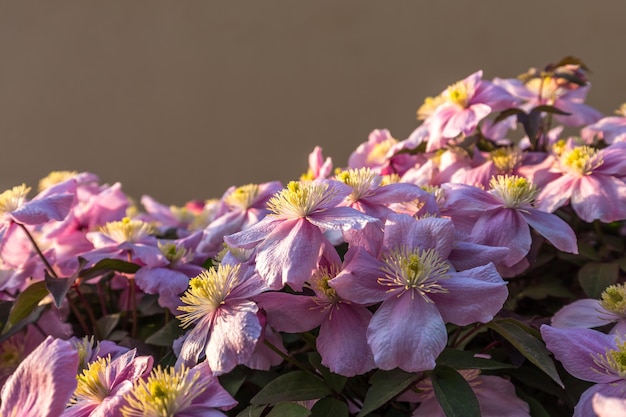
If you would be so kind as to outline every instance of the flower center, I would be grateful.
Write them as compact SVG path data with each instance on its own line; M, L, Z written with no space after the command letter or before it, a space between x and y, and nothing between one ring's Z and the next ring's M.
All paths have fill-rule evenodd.
M591 174L593 170L597 168L603 164L602 156L598 154L598 150L588 146L579 146L567 151L563 152L560 160L563 167L571 173L580 175L582 176Z
M521 164L522 160L522 153L520 149L516 147L502 147L491 152L489 156L490 159L493 163L497 170L501 173L511 173L515 168Z
M621 315L625 315L626 311L626 284L618 284L616 285L612 285L605 289L601 295L601 306L608 311Z
M9 213L16 210L24 204L26 199L27 194L30 192L31 188L26 186L25 184L21 184L23 185L16 186L9 190L7 190L0 194L0 214Z
M181 322L181 326L185 328L209 314L214 312L223 304L233 288L237 286L240 282L240 265L219 264L217 269L210 269L202 272L196 277L191 279L189 284L190 288L182 295L181 300L185 305L177 307L181 311L186 312L178 316Z
M383 271L383 277L378 278L378 284L390 287L387 292L399 292L398 297L407 291L412 291L412 298L416 292L421 295L427 302L432 302L427 296L428 293L448 293L437 281L448 278L449 265L446 261L442 260L436 250L431 248L426 250L416 249L409 250L405 248L402 248L382 256L384 264Z
M14 372L24 357L24 337L22 333L18 333L0 344L0 377L7 377Z
M424 120L431 116L439 106L445 102L445 98L441 95L434 97L427 97L424 102L417 111L417 120Z
M178 262L187 256L189 252L184 247L176 245L175 243L171 242L161 243L160 240L157 244L160 251L168 260L172 264Z
M108 222L100 228L100 232L119 243L128 242L134 243L139 241L152 233L152 228L148 223L138 220L132 220L126 216L123 220L119 221Z
M183 366L178 371L171 367L164 371L160 365L153 370L147 380L139 379L129 393L124 396L128 403L121 410L124 417L171 417L191 406L193 400L205 391L210 383L210 379L200 379L200 373L196 372L190 377L189 369Z
M397 143L396 139L392 137L388 137L388 138L378 143L371 149L366 158L366 163L370 165L379 165L384 163L387 159L387 154L390 149Z
M467 108L470 94L467 84L461 81L451 85L444 91L443 96L445 100L449 102L457 105L462 108Z
M382 178L368 168L361 168L359 169L353 169L345 170L336 175L336 179L351 187L353 190L348 199L355 202L371 193L370 190L377 187L380 183L381 179Z
M336 292L336 290L329 285L329 281L335 277L338 273L337 267L332 266L328 268L324 267L319 268L309 280L309 287L314 291L316 295L313 299L315 302L321 305L326 305L333 304L339 301L339 298Z
M525 178L514 175L500 175L490 178L491 194L492 194L501 200L505 207L510 208L517 208L523 205L530 204L533 202L538 193L537 187Z
M619 341L617 344L617 349L607 349L604 355L600 354L595 355L594 362L608 374L616 374L622 378L626 378L626 342Z
M258 191L259 187L257 184L246 184L248 185L241 186L237 188L227 195L224 199L224 201L230 209L238 209L245 210L251 207L258 195Z
M326 200L330 199L333 195L327 192L329 185L323 182L312 182L304 181L302 182L292 181L288 183L287 187L268 200L268 207L270 211L276 215L288 218L304 218L313 212Z
M102 357L90 363L82 373L77 376L77 387L70 402L75 403L82 401L87 401L99 403L109 395L109 388L105 385L106 377L106 369L110 364L111 357L110 355L104 358Z

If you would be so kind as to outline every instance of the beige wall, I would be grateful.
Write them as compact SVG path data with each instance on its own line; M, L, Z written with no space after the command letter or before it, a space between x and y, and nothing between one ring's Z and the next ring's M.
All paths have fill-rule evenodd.
M569 54L583 58L593 70L589 103L608 114L626 99L625 40L626 2L620 1L356 1L306 0L220 1L49 1L4 1L0 1L0 139L2 146L0 185L2 189L24 182L32 184L55 168L93 171L109 182L121 181L126 191L137 198L146 193L170 205L194 198L219 197L228 186L279 179L285 181L295 178L306 168L308 153L318 144L339 165L344 165L350 152L375 128L387 128L401 140L416 126L415 111L425 96L437 94L447 85L481 68L487 77L512 77L532 66L541 66Z

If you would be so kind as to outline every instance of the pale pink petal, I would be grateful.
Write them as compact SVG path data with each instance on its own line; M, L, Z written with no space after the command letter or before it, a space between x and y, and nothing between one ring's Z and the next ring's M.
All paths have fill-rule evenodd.
M366 333L372 314L366 308L351 304L339 303L332 307L332 312L326 321L322 324L317 341L317 348L322 358L322 364L328 367L330 371L348 377L362 374L374 368L375 364L372 352L367 342Z
M626 381L622 380L618 382L610 384L603 383L594 385L582 393L578 402L574 409L573 417L602 417L602 415L594 413L594 407L593 400L597 393L607 397L611 397L623 399L626 398Z
M2 403L0 407L0 415L5 416L36 417L58 417L64 410L77 385L76 376L78 365L78 354L69 342L48 337L19 365L17 369L8 379L2 389L0 396Z
M398 367L408 372L414 372L434 369L436 359L443 350L447 341L447 336L445 324L434 303L425 301L420 295L413 295L408 291L399 297L392 297L383 302L372 318L367 332L368 342L372 349L376 365L382 370L390 370Z
M580 179L571 175L566 174L547 183L539 193L536 198L535 207L543 211L551 213L560 207L566 204L572 194Z
M506 285L492 264L487 265L456 273L452 273L449 278L438 281L448 292L429 294L429 298L434 301L444 321L463 326L476 322L486 323L493 319L493 316L499 312L507 298L508 292Z
M614 397L607 397L596 391L592 398L592 404L593 410L597 415L599 417L626 417L626 398Z
M254 299L257 303L266 313L268 324L277 330L282 332L299 333L308 331L317 327L328 318L328 312L323 311L321 307L313 301L312 297L296 295L278 292L267 292L259 295Z
M576 234L569 225L558 216L535 209L529 208L517 210L521 215L532 228L558 249L565 252L577 254L578 250Z
M206 357L210 368L214 374L219 375L229 372L237 365L249 360L254 351L262 330L257 314L258 308L256 304L250 301L240 301L236 303L228 303L221 306L214 320L209 340L206 346Z
M510 251L504 260L505 266L511 266L522 260L529 252L531 244L530 228L520 213L513 209L503 208L486 214L478 218L472 230L472 236L477 243L499 247L507 247Z
M598 219L604 222L612 222L626 219L626 183L619 179L611 176L597 175L587 175L580 178L579 187L572 192L571 199L571 204L574 209L580 218L588 222Z
M479 375L475 380L480 383L474 388L479 404L482 417L530 417L528 404L517 397L513 383L510 381L501 377L486 375Z
M604 309L599 300L593 299L582 299L573 302L561 308L553 317L551 321L552 326L563 328L593 328L603 326L616 321L621 320L619 316Z

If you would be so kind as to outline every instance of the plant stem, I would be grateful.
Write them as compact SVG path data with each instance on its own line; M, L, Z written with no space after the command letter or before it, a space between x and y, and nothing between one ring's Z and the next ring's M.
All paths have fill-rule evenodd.
M268 340L264 338L264 344L283 359L291 364L304 371L310 374L315 376L315 377L323 379L320 375L315 372L290 356L289 356L283 352L275 346Z
M54 270L51 265L43 254L33 237L28 230L23 224L14 222L14 224L18 225L26 234L28 238L39 257L42 261L51 276L58 279L58 276Z

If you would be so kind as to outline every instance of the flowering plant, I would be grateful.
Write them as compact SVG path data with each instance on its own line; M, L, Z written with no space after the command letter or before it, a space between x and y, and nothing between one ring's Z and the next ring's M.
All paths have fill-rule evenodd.
M40 181L38 194L30 200L26 184L0 193L0 414L4 416L334 416L338 417L471 416L626 415L626 258L624 254L626 209L626 107L609 118L583 103L590 86L585 64L569 56L540 70L532 69L516 79L484 80L480 70L426 100L416 113L421 123L405 140L396 140L388 130L375 130L351 155L346 167L336 169L318 146L309 156L309 171L285 186L277 182L230 187L219 200L191 201L182 207L166 206L145 195L137 206L117 184L103 184L91 173L55 172Z

